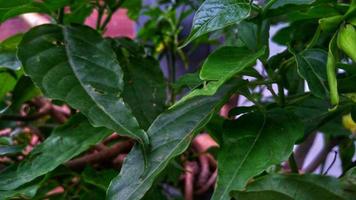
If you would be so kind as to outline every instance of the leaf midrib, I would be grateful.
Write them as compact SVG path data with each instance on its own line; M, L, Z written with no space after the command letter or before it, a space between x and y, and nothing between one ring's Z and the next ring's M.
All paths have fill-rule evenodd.
M200 125L205 119L205 118L213 113L215 109L213 109L205 115L200 121L199 119L197 126L194 126L189 132L186 136L185 135L176 146L175 144L175 148L170 151L169 154L165 157L170 157L175 153L173 152L177 149L176 147L179 146L187 139L196 128L200 126ZM145 183L150 177L154 172L162 166L160 163L156 168L153 169L151 173L148 174L146 178L144 178L140 185L138 185L129 195L126 199L130 199L133 194L141 187L141 185L144 185ZM163 162L160 162L164 164L165 164L167 160Z
M262 131L265 126L266 118L265 114L264 116L263 114L263 122L261 128L260 128L256 137L248 151L245 155L241 163L238 167L236 171L234 172L232 177L229 182L224 189L222 194L219 199L222 200L227 191L230 189L231 185L237 174L246 160L247 160L248 156L251 152L254 149L255 145L262 134Z
M98 108L106 114L112 121L116 123L124 130L128 133L130 133L132 137L134 137L138 140L143 144L144 141L137 135L130 130L128 129L119 122L116 121L111 115L107 113L106 109L101 105L96 102L94 98L90 93L84 83L83 84L80 78L78 78L77 72L73 68L74 63L73 62L69 55L68 55L70 51L68 45L64 45L66 55L68 59L68 63L75 76L79 83L86 92L86 93ZM67 40L68 40L68 33L66 28L61 27L64 39ZM147 136L146 132L142 132L146 135Z

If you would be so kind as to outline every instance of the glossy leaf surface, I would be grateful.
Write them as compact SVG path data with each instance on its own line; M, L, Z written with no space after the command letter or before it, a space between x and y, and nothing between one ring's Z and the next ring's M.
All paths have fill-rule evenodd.
M148 163L146 168L141 154L137 146L128 154L120 173L111 183L107 193L107 199L136 200L141 199L151 186L156 178L173 158L184 152L189 145L192 138L195 133L206 124L211 115L219 108L221 104L235 88L238 82L234 81L228 83L223 87L213 96L198 96L176 106L161 114L153 123L148 130L151 141L151 151L148 157Z
M218 176L216 188L212 198L214 200L226 200L230 199L229 193L233 190L243 190L249 179L259 174L274 164L278 164L287 159L292 152L294 144L303 134L303 124L289 112L280 109L270 111L266 113L256 112L249 113L242 116L235 121L227 121L225 125L222 145L218 155Z
M135 138L139 140L141 144L148 144L148 139L146 134L139 126L130 109L124 102L121 96L123 88L123 73L109 42L105 40L94 30L88 27L82 26L67 26L63 27L55 25L43 25L35 28L25 34L19 47L18 56L22 63L26 72L41 89L45 95L51 98L62 100L66 102L73 107L79 110L88 117L93 125L99 127L105 127Z

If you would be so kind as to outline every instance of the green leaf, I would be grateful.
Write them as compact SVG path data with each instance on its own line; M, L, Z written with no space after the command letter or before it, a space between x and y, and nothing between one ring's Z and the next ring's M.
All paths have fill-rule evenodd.
M318 49L308 49L298 54L294 54L298 68L298 72L301 77L307 81L310 90L312 94L318 97L323 98L327 95L327 89L325 83L327 81L326 66L327 58L327 54L324 50Z
M340 14L333 4L321 4L319 5L311 6L307 8L306 9L293 11L289 13L287 13L288 21L294 22L303 20L318 19L323 18L327 19L328 17L332 17Z
M129 1L124 1L124 3L122 5L123 8L127 8L128 10L128 15L131 19L136 20L138 19L142 6L142 0L127 0Z
M236 199L243 200L256 200L260 199L267 200L292 200L294 199L284 194L273 191L260 191L256 192L252 191L253 192L248 192L234 193L233 195Z
M22 153L20 152L24 149L23 148L22 146L6 146L0 145L0 156L9 155L7 154L11 154Z
M140 127L136 119L129 108L124 102L121 96L123 88L123 73L109 42L105 40L94 30L88 27L82 26L71 26L43 25L34 28L25 34L18 50L18 56L22 63L26 72L46 96L55 99L63 100L73 107L79 110L90 119L93 126L100 127L106 127L119 133L133 137L138 140L141 144L148 144L148 138L146 134Z
M186 87L192 90L203 84L203 82L199 77L199 72L194 72L196 73L188 73L183 75L174 83L173 87L176 91L180 91L182 89Z
M193 21L192 30L184 45L183 46L187 45L188 43L201 36L214 31L219 30L231 25L236 24L249 17L250 11L250 3L246 0L205 0L195 14Z
M113 132L105 128L96 128L92 127L85 117L79 114L73 117L64 125L54 130L50 137L46 139L43 143L37 146L24 161L22 161L20 165L11 167L0 173L0 190L13 190L26 183L53 170L61 164L66 162L78 155L93 145L94 145Z
M295 142L304 135L303 124L295 117L290 113L284 110L276 109L266 113L256 112L249 113L242 116L235 121L227 121L225 125L223 136L223 143L218 155L218 176L216 188L212 198L214 200L221 200L230 199L229 194L231 190L243 190L249 179L259 174L274 164L278 164L288 159L289 155L292 153Z
M222 106L221 105L230 95L236 88L239 81L232 81L227 83L213 96L200 96L190 99L183 103L173 107L159 116L150 127L148 131L151 141L151 151L148 157L147 167L145 167L142 155L136 145L126 158L120 173L111 183L107 193L107 199L134 200L141 199L152 185L156 177L160 174L173 158L184 152L189 145L193 135L205 125L213 113Z
M37 96L41 94L40 90L36 87L31 79L27 76L21 76L21 77L17 82L15 87L13 88L11 102L11 109L15 110L13 111L18 111L23 103L32 99Z
M240 72L246 68L254 65L259 57L262 56L265 51L265 48L261 48L258 52L254 53L244 47L225 46L218 49L211 54L209 56L205 61L200 72L200 78L203 80L215 80L228 79Z
M270 8L271 9L275 9L288 5L307 5L311 4L317 0L269 0L268 4L269 3L271 2L272 4Z
M254 52L258 52L259 50L265 46L268 46L269 38L269 32L270 26L267 20L263 20L265 21L255 23L251 22L242 21L238 26L238 38L242 40L248 49L249 49ZM268 49L265 53L264 57L268 57Z
M115 170L111 169L107 170L97 171L94 169L90 167L86 167L82 173L82 175L83 181L87 183L95 186L105 191L106 191L109 185L111 180L118 175L118 172Z
M33 13L35 12L51 14L58 9L64 7L67 3L68 5L68 0L49 0L42 2L40 2L32 0L10 0L12 1L4 0L0 0L0 23L10 18L26 13Z
M355 193L356 193L356 167L352 167L354 168L349 169L341 179L343 185L346 190L351 191Z
M136 49L140 49L140 47L132 41L127 39L117 39L113 41L113 47L124 73L124 85L123 98L126 103L128 103L131 108L134 115L143 129L146 131L156 117L165 110L166 94L166 82L158 62L154 58L146 56L137 52L133 53Z
M70 6L70 13L66 13L64 16L64 23L67 24L73 23L82 24L84 23L86 18L91 14L94 8L94 4L88 2L88 0L75 0Z
M335 16L334 16L323 18L319 20L320 28L324 31L332 31L337 28L344 18L345 17L341 15L337 15Z
M207 95L211 95L215 94L218 89L228 80L242 72L245 68L253 66L258 58L264 55L266 48L262 48L257 52L254 53L244 47L225 46L218 49L211 54L209 56L205 61L201 69L200 74L200 78L205 81L210 81L202 88L194 90L180 100L177 105L182 102L186 101L186 100L195 96Z
M2 100L6 94L12 90L15 86L17 81L15 77L12 75L8 73L4 72L0 72L0 100Z
M350 106L342 106L338 107L338 109L331 112L328 110L330 105L326 99L321 99L310 95L302 97L293 105L287 106L288 110L293 113L297 115L303 122L305 126L305 135L309 134L316 131L320 131L326 134L334 137L347 136L351 133L347 130L342 126L341 117L346 111L350 109Z
M0 43L0 68L4 67L13 70L17 70L20 68L21 64L19 60L17 59L16 54L17 47L20 42L22 38L22 34L18 34L8 38Z
M335 178L326 176L312 175L286 175L272 174L257 179L249 185L245 191L237 191L232 194L237 199L245 200L249 198L242 198L244 197L248 197L259 193L264 194L268 192L278 193L282 197L287 196L287 198L273 198L269 195L267 195L262 199L267 200L282 200L286 199L299 200L314 200L318 199L329 200L337 200L356 199L350 195L352 194L347 194L343 189L339 181Z
M0 197L3 199L12 199L16 198L23 199L32 199L36 194L40 188L41 184L42 181L35 180L35 181L20 187L15 190L4 191L0 190Z

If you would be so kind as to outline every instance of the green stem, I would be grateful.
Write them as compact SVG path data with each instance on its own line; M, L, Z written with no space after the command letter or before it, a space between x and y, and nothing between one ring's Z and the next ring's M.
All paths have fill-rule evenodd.
M58 11L58 21L57 19L58 24L63 24L64 20L64 8L60 8Z
M255 81L254 81L247 83L251 86L253 86L266 85L266 86L277 82L274 80L257 80Z
M290 168L292 173L299 173L299 170L296 162L294 156L294 154L293 151L288 160Z
M175 63L176 61L174 53L172 50L169 50L167 56L168 61L169 75L170 94L171 95L170 100L173 105L175 102L175 98L176 98L174 90L172 86L175 82L176 71L176 67Z
M96 30L100 30L101 23L103 14L104 12L104 8L103 7L99 5L98 10L98 17L96 23Z
M113 8L109 8L108 11L108 15L105 19L102 25L100 26L99 26L100 28L98 29L104 32L106 27L111 20L112 16L115 12L116 10L120 8L125 1L126 0L120 0ZM106 3L105 7L108 7Z
M110 21L112 17L113 12L111 11L109 11L108 15L105 19L103 23L99 29L99 30L104 31L106 27Z
M278 90L279 102L282 107L285 105L285 98L284 91L283 87L281 83L279 83L278 86Z
M262 11L262 15L264 16L267 12L267 10L278 0L270 0L264 7Z

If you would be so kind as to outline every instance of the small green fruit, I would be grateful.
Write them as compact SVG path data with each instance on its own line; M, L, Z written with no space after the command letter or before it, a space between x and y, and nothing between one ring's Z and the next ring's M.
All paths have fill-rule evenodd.
M337 40L337 44L340 49L355 62L356 62L356 32L354 26L350 24L348 24L344 26L340 28L340 29Z

